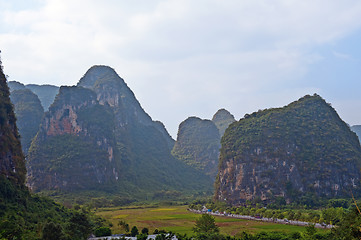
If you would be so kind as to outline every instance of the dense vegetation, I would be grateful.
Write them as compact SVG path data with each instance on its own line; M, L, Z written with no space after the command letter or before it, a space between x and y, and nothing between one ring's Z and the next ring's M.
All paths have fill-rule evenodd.
M104 220L91 214L86 209L81 209L77 211L68 209L47 198L31 195L26 187L17 185L8 180L4 176L0 176L0 239L24 239L28 240L35 239L87 239L91 232L100 227L104 226L105 222Z
M352 132L347 124L340 119L335 110L318 95L304 97L282 108L259 111L245 117L238 122L231 124L222 139L222 145L220 157L220 170L221 174L217 180L217 188L216 192L217 198L235 202L259 197L263 199L270 199L284 195L288 201L296 201L307 194L311 194L317 197L331 198L335 196L345 196L350 197L350 190L356 192L360 185L361 148L356 134ZM235 173L236 168L242 169L240 173Z
M28 89L21 90L15 90L11 92L10 99L14 106L14 109L17 120L17 124L19 132L21 136L21 142L22 148L24 153L27 154L29 148L32 140L38 131L44 112L44 110L37 96L32 92Z

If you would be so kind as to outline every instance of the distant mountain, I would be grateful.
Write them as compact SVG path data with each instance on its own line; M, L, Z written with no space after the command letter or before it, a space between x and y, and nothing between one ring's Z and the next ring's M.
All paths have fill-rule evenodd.
M43 85L30 84L26 85L26 88L29 89L38 96L44 109L47 111L54 100L56 95L58 94L59 88L59 87L51 85Z
M212 119L212 123L213 121L219 130L219 133L221 137L222 137L225 131L231 123L235 122L236 121L234 117L230 112L225 109L219 109L214 115Z
M220 144L220 137L218 129L214 123L209 120L205 120L195 117L190 117L182 122L179 127L177 138L177 140L172 151L173 156L198 170L202 170L205 174L209 175L213 180L216 175Z
M21 143L23 151L26 155L30 146L32 139L36 134L38 132L39 128L44 112L44 110L37 95L35 95L30 89L22 88L24 89L16 90L12 91L10 97L11 101L14 105L14 109L17 120L17 124L21 138Z
M351 130L356 133L360 141L361 137L361 125L353 125L355 126L351 126Z
M34 191L54 190L58 189L63 191L94 190L109 191L125 195L142 195L162 190L193 191L206 191L211 189L211 181L204 175L171 156L170 151L174 143L162 123L153 121L149 115L143 110L133 93L113 69L106 66L92 66L80 80L77 86L71 87L61 87L59 92L44 118L40 129L29 150L28 165L29 184Z
M220 109L213 116L212 120L203 120L197 117L190 117L181 123L179 126L177 138L172 151L172 155L178 159L186 163L194 168L202 171L214 180L218 169L218 161L220 145L220 140L226 128L235 121L234 117L225 109Z
M233 204L238 204L251 199L271 200L277 197L283 197L288 201L300 201L308 196L329 198L340 197L350 197L350 192L357 193L360 187L361 148L356 134L352 132L346 123L342 121L334 109L319 96L306 96L282 108L270 109L256 112L252 114L246 114L244 118L228 127L222 139L219 170L216 184L215 199L226 201Z
M49 84L44 85L40 85L32 84L25 85L19 82L13 81L9 81L8 84L11 92L15 90L22 90L27 89L31 90L34 94L36 94L41 102L43 108L47 111L49 107L53 102L59 90L59 87L52 85L47 85Z
M25 85L19 82L15 81L9 81L8 84L9 89L10 87L10 92L14 91L15 90L22 90L26 89Z

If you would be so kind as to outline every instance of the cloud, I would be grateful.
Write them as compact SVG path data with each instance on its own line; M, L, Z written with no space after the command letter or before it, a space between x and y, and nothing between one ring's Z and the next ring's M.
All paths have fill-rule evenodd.
M90 66L96 64L105 64L114 67L133 90L147 112L155 118L166 122L174 136L176 125L190 114L197 114L211 117L218 107L239 108L238 113L243 115L250 108L241 106L266 106L270 101L261 96L267 96L278 100L276 90L297 96L301 92L315 88L311 86L295 87L307 73L310 65L324 61L322 53L318 52L317 47L336 43L359 29L361 22L361 2L354 0L343 1L249 0L240 1L202 0L197 1L185 0L146 0L126 1L108 0L104 1L86 0L39 0L31 1L35 5L25 4L19 0L8 1L0 0L0 5L3 9L0 14L0 24L5 27L0 30L0 45L6 72L12 79L27 83L47 83L59 85L74 85ZM169 112L171 108L174 113L176 120L170 119ZM345 57L335 52L337 57Z

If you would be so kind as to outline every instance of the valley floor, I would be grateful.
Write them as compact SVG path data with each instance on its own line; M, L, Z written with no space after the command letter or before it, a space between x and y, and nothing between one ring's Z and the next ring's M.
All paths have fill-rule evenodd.
M160 207L132 206L134 207L120 208L105 208L96 210L96 214L103 217L112 223L112 232L115 234L125 233L123 229L118 225L119 221L124 221L129 224L129 227L136 226L140 230L143 228L148 228L151 234L155 229L169 231L175 233L186 234L189 236L193 235L192 229L194 226L196 219L199 218L199 214L187 210L188 206L172 206ZM265 231L296 232L305 232L305 227L286 224L282 224L271 222L266 222L219 216L215 216L216 223L220 228L221 234L235 236L243 232L254 233ZM317 230L323 232L328 230L322 229Z

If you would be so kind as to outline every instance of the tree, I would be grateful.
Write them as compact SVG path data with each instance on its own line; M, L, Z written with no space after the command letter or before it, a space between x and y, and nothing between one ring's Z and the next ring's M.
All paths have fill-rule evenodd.
M111 236L112 234L111 229L108 227L101 227L97 228L94 232L95 236L98 237Z
M60 239L65 239L65 235L62 228L59 224L55 224L54 222L49 222L45 224L42 230L42 240L50 240L57 239L62 240Z
M166 235L162 233L160 234L158 234L155 239L156 240L165 240L166 239Z
M133 226L131 230L131 236L134 237L138 235L139 233L138 228L135 226Z
M92 227L87 216L83 213L81 213L75 212L73 216L71 218L67 227L67 231L69 234L71 239L87 239L87 238L90 234L92 230Z
M318 229L316 229L314 224L308 224L310 225L306 226L306 236L307 234L308 238L311 238L316 234L317 230Z
M143 233L141 234L140 234L136 236L137 238L137 240L146 240L148 237L148 235Z
M336 224L337 226L338 227L332 229L332 232L334 236L338 239L361 239L361 214L357 208L353 208L347 212L343 214L342 220Z
M129 231L129 224L122 220L120 220L118 224L120 227L124 229L127 234Z
M219 232L219 228L215 223L215 219L213 216L206 214L202 214L202 216L196 220L195 226L193 228L193 232L198 234L201 233L217 233Z
M144 234L148 235L149 233L149 229L148 228L144 228L141 230L142 234Z

